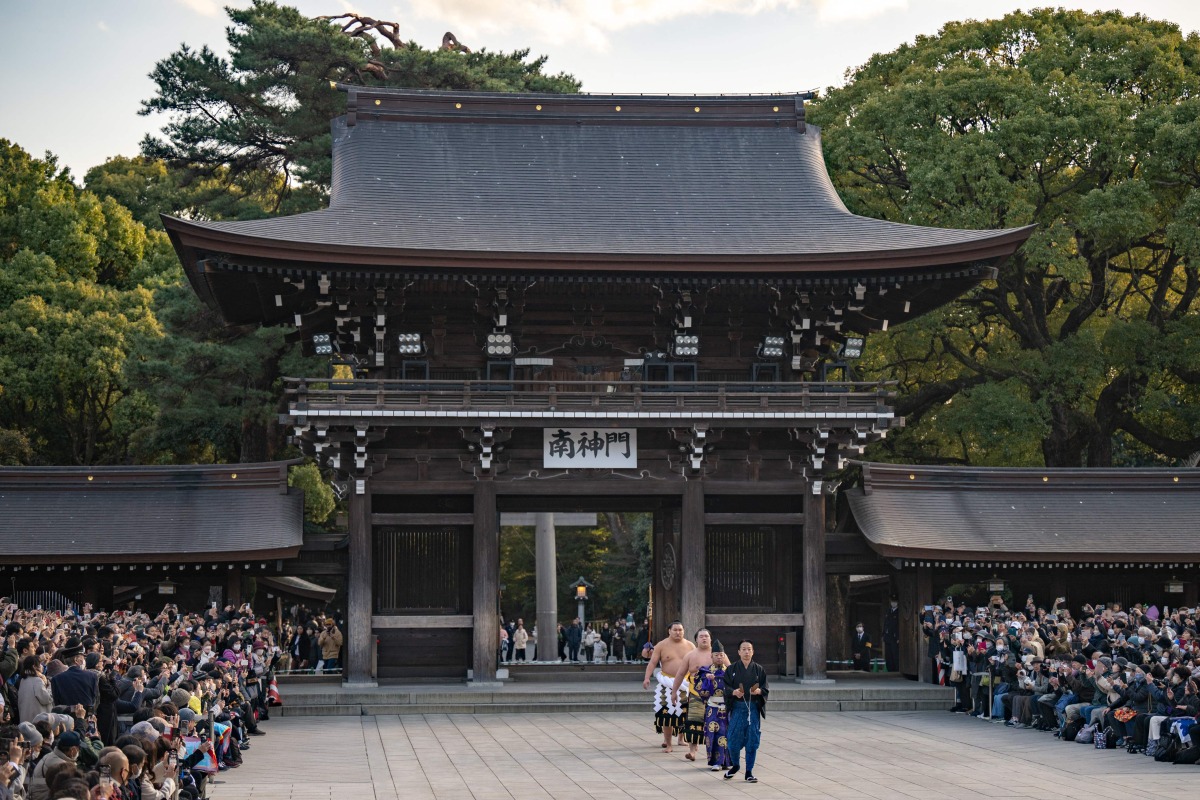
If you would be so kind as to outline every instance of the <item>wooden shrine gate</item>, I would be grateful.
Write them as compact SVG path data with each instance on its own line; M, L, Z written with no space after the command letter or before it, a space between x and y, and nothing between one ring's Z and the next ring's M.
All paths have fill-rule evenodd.
M499 624L499 517L501 510L567 510L624 508L655 511L653 603L658 636L671 619L680 618L689 632L707 626L728 641L746 636L763 642L764 657L773 661L777 637L788 632L803 632L803 675L810 680L824 678L825 499L832 487L821 477L896 423L883 386L847 384L834 391L796 383L754 387L695 383L685 392L654 391L665 387L639 385L631 391L599 394L571 383L490 387L484 382L348 382L338 386L293 379L287 419L305 449L343 476L335 485L348 499L350 535L347 680L371 682L371 642L379 640L378 678L466 677L482 681L495 679ZM613 439L625 458L624 434L630 434L636 466L554 466L553 444L565 430L591 441ZM823 622L805 633L806 613Z

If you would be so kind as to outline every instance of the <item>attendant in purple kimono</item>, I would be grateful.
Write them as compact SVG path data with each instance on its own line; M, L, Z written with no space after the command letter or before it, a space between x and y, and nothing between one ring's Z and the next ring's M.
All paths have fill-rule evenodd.
M708 764L711 772L727 769L733 765L728 751L727 734L728 718L724 703L724 671L729 664L729 660L720 643L715 641L712 650L712 666L700 668L695 688L700 697L705 703L704 730Z

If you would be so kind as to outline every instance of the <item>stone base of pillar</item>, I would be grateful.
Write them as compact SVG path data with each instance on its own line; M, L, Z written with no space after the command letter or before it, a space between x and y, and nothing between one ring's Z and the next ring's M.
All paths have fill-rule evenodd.
M796 683L804 686L823 687L829 687L835 685L836 681L830 678L810 678L800 677L795 679Z
M471 688L479 688L496 689L505 687L507 684L508 670L502 667L496 670L496 676L484 679L476 680L474 676L475 674L473 669L468 669L467 674L466 685Z
M362 680L347 679L342 681L342 687L346 689L360 689L377 688L378 686L378 682L372 679Z

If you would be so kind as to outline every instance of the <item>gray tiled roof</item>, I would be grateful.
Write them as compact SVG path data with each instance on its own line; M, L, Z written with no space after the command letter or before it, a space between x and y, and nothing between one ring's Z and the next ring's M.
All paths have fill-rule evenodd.
M354 246L384 250L482 253L771 256L887 253L957 245L986 244L1014 233L918 227L855 216L845 209L826 172L817 127L791 124L646 124L631 118L629 124L594 124L590 115L579 124L546 123L527 115L458 122L414 117L374 119L361 111L352 125L345 117L333 121L334 171L331 205L326 210L267 220L189 223L215 232L319 246ZM574 102L594 113L595 97L559 98L569 112ZM726 99L704 98L705 109Z
M1183 469L974 469L864 463L864 486L846 492L855 520L873 549L887 557L972 560L1004 559L1034 561L1059 558L1081 561L1135 562L1200 561L1200 471Z
M303 542L303 492L286 487L286 464L185 467L49 468L0 468L0 563L24 563L217 561L231 557L276 558L294 555Z

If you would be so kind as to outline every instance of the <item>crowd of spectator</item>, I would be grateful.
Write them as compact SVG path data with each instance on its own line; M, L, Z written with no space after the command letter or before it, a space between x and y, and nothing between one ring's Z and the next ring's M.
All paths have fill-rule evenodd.
M642 652L649 638L649 621L645 619L639 627L631 613L624 617L598 623L584 622L576 616L570 624L558 624L555 639L539 647L539 633L536 625L528 631L522 618L502 620L500 633L499 656L501 663L528 662L547 662L634 663L644 659ZM553 651L547 648L553 643Z
M290 607L282 636L283 644L276 670L281 673L337 674L341 671L344 634L334 618L321 612L315 612L302 605Z
M987 606L969 607L950 598L923 610L922 624L935 679L956 690L954 711L1013 728L1048 732L1058 739L1180 763L1196 763L1200 750L1200 736L1194 744L1190 733L1200 711L1200 642L1197 635L1198 608L1136 604L1127 609L1117 602L1084 606L1074 616L1061 597L1048 607L1038 605L1030 595L1022 609L1010 609L999 596L992 596Z
M156 615L136 611L94 612L90 605L58 611L21 608L0 598L4 636L0 665L0 749L9 759L0 769L0 800L52 800L56 798L123 800L164 800L201 797L210 775L239 766L253 736L265 733L259 726L279 699L272 671L283 654L270 627L246 605L186 614L169 604Z

